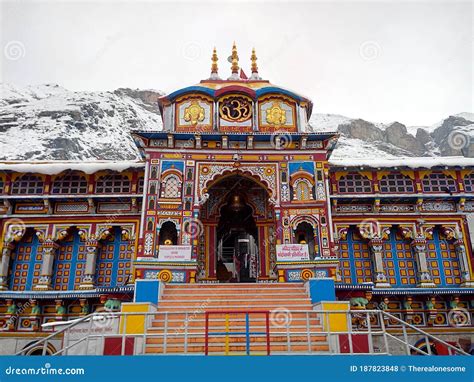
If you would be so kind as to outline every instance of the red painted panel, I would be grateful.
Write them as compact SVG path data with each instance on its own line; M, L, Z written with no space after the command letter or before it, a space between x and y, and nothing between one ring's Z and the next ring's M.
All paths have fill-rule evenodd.
M367 334L352 334L352 341L353 353L369 353L369 343ZM346 334L339 334L340 350L341 353L350 353L349 336Z
M104 355L121 355L122 343L122 337L110 337L104 339ZM125 337L125 348L124 355L133 355L134 345L134 337Z

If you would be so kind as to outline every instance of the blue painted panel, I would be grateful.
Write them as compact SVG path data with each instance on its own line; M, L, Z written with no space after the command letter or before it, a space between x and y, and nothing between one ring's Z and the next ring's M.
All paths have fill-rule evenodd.
M389 239L383 243L383 265L389 282L392 286L401 287L415 287L417 283L416 273L417 273L415 257L413 252L412 252L410 243L399 236L395 229L392 229Z
M324 301L336 301L335 286L334 280L331 278L322 278L320 279L311 279L308 281L309 285L309 291L312 304L319 302Z
M31 290L40 275L41 263L42 263L41 246L38 237L33 233L27 233L25 236L16 246L11 266L11 274L9 286L9 289L17 291Z
M183 172L184 166L184 162L182 161L162 161L161 164L161 171L163 172L171 168L174 168L182 172Z
M61 242L56 254L53 269L53 288L56 290L73 290L81 283L86 262L86 249L76 230L72 235Z
M159 280L136 280L135 285L135 291L134 302L147 302L152 303L158 305L161 284Z
M300 170L303 170L313 175L314 175L314 162L308 162L289 162L289 167L290 175Z

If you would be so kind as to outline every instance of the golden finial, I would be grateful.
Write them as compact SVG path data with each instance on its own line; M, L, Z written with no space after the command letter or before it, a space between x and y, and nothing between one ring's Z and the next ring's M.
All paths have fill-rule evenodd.
M251 75L250 80L261 80L261 78L258 74L257 58L255 50L255 48L252 49L251 62Z
M232 51L231 59L232 64L231 69L233 74L238 74L239 70L239 66L238 63L239 59L236 46L236 45L235 41L233 44Z
M218 63L217 65L218 60L216 48L214 47L212 56L212 60L211 73L213 73L217 74L218 72Z
M255 50L255 48L252 49L251 62L251 72L254 73L258 73L257 58Z
M215 47L214 46L213 53L211 58L212 62L211 69L211 74L210 78L211 80L215 80L219 79L218 72L218 63L217 65L218 59L217 52Z

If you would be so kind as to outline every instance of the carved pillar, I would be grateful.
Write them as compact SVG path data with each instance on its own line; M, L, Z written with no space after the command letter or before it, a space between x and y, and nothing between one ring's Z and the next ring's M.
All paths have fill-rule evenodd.
M44 241L43 246L41 271L39 281L33 288L35 290L52 290L52 282L54 259L56 251L59 247L57 243L49 239Z
M0 270L0 290L7 290L8 288L8 277L11 255L12 251L14 247L13 243L4 243L4 244L1 251L2 259L1 257Z
M99 244L98 240L94 239L87 239L85 245L87 251L86 258L86 263L83 276L82 281L79 287L81 289L94 289L94 281L96 269L97 256L98 252Z
M472 277L467 256L465 245L461 235L454 243L455 250L458 257L459 258L462 282L461 287L474 288L474 281Z
M375 237L369 241L369 247L372 253L374 265L375 275L375 286L381 288L385 288L390 287L390 285L385 274L382 257L383 257L382 250L383 246L383 242L381 238Z
M411 242L411 246L414 252L418 270L417 275L418 282L417 287L436 287L435 283L433 282L432 277L429 271L427 266L426 253L426 238L417 237Z

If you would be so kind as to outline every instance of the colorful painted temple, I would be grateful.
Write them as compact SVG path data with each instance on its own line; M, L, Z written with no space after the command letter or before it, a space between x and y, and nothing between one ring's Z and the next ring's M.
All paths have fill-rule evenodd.
M198 284L218 288L225 284L270 288L274 286L299 285L310 280L333 280L334 301L348 301L355 310L378 309L431 333L443 334L447 340L473 339L474 301L474 280L472 264L472 246L474 231L474 161L466 158L411 158L396 160L330 160L339 134L318 131L318 126L309 126L313 105L308 98L270 83L259 76L255 51L251 55L251 73L248 78L240 68L235 44L232 51L230 78L220 78L215 50L209 79L159 98L164 130L132 132L144 160L136 162L0 162L0 231L1 235L0 304L1 342L16 338L15 351L49 332L45 323L79 318L102 308L132 302L138 280L158 280L171 288L175 284ZM396 321L386 321L386 327L400 328Z

